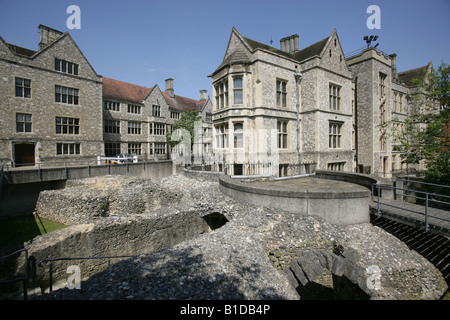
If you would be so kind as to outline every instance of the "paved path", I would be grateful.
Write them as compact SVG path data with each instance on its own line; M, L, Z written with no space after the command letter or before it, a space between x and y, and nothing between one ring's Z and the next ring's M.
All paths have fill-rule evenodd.
M418 205L398 200L381 199L380 206L381 215L397 221L423 229L425 226L425 206ZM428 207L428 218L429 230L446 236L450 236L450 211L442 210ZM378 203L376 197L370 202L370 206L374 214L377 214Z

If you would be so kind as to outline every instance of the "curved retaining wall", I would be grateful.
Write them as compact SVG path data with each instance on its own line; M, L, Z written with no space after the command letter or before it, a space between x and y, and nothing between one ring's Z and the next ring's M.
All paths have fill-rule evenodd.
M385 199L393 199L393 195L392 184L389 179L383 178L373 175L357 173L334 171L316 170L315 176L322 179L328 179L353 183L367 188L371 190L373 184L381 185L380 186L381 193L379 197L383 197ZM383 192L383 186L387 186L386 187ZM375 194L378 190L374 190Z
M332 224L339 225L348 225L369 222L369 202L370 190L357 185L346 184L345 188L340 189L336 184L329 184L330 188L318 188L312 184L310 188L276 188L272 186L264 186L264 184L254 184L250 182L243 182L243 179L233 179L228 176L219 177L220 189L223 193L237 200L260 206L273 208L302 215L306 215L317 216Z
M209 171L205 171L189 169L184 168L184 175L189 178L195 179L199 181L204 181L215 182L219 181L219 177L224 175L224 173L220 172Z

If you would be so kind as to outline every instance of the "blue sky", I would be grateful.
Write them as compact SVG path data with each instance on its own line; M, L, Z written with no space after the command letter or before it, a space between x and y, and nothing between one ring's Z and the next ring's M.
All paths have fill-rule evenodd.
M423 66L431 60L436 68L443 62L450 63L450 43L449 39L450 23L450 0L409 1L401 0L185 0L88 0L32 0L0 0L0 36L7 42L31 49L37 50L39 40L38 25L42 24L64 32L68 31L99 75L149 87L157 84L164 91L164 79L174 78L175 93L182 96L198 99L200 89L207 89L211 94L211 78L208 77L222 61L233 26L245 37L268 44L273 40L273 46L279 48L279 39L294 34L299 34L301 49L329 36L336 27L345 54L365 47L364 35L378 35L379 49L388 54L397 53L397 69L401 71ZM378 5L381 11L381 30L369 30L365 24L371 14L365 13L368 5ZM72 4L81 7L81 29L68 30L66 22L70 15L66 11L67 7Z

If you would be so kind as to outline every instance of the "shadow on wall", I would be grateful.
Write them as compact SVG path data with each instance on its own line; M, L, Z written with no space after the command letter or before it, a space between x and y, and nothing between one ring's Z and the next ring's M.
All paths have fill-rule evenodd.
M67 181L48 181L46 182L42 182L22 184L4 184L1 189L0 198L0 217L7 217L16 216L31 215L35 209L40 192L46 190L53 190L64 189Z
M168 300L172 299L183 300L218 300L241 300L246 298L242 291L244 286L246 291L259 291L257 299L283 299L274 288L268 286L262 290L247 280L257 278L262 271L258 265L236 264L242 266L234 273L226 272L218 265L204 258L201 247L192 245L187 248L170 248L116 263L107 270L97 274L82 282L80 290L70 290L66 288L44 295L41 299L92 299L96 300L117 299L135 299L139 300L148 299Z

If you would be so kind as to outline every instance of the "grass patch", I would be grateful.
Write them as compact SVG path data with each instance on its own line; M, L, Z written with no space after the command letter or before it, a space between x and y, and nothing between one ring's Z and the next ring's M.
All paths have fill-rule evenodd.
M31 215L2 218L0 220L0 246L10 246L19 245L34 238L35 237L59 229L65 228L67 226L57 222L37 217L33 214Z

